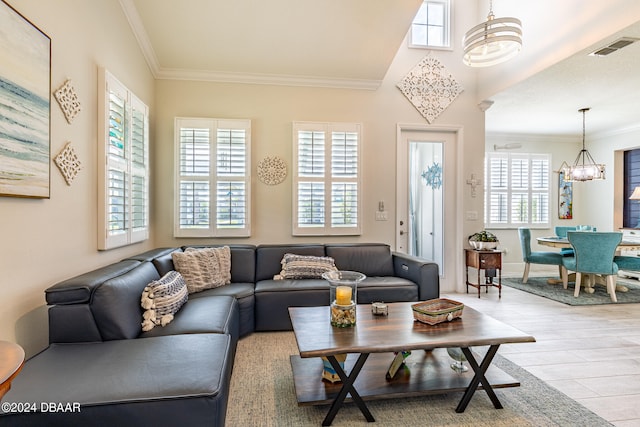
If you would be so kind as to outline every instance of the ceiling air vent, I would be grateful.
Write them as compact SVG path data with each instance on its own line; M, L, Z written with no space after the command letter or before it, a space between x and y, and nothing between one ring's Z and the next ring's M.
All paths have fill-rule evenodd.
M592 56L606 56L635 42L638 40L637 38L623 37L604 47L598 49L590 54Z

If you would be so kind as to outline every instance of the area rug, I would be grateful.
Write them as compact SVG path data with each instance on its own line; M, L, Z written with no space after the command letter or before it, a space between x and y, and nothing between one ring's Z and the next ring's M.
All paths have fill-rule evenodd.
M504 409L495 409L484 391L478 390L464 413L459 414L454 411L461 398L461 393L372 401L366 403L376 420L375 424L368 424L354 403L348 403L338 412L332 426L485 426L489 427L550 426L610 426L610 424L581 405L498 354L494 360L494 364L521 382L521 387L494 390L503 405ZM249 335L239 341L231 383L226 422L227 426L320 426L328 410L329 406L297 406L289 356L297 353L293 332L261 332Z
M596 285L594 294L589 294L582 289L581 290L578 297L574 297L575 283L569 281L567 290L563 288L562 284L548 284L548 279L559 279L556 277L529 277L526 284L522 284L522 280L519 276L518 278L502 278L503 285L560 302L571 306L587 305L612 304L611 298L606 291L606 287L601 285ZM617 278L617 285L623 285L628 288L627 292L616 291L617 304L624 303L640 303L640 282L633 279Z

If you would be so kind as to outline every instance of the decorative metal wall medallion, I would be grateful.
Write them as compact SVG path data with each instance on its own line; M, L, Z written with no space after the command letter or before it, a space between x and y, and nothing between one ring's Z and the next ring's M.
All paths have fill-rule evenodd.
M63 149L55 158L55 162L65 179L66 182L69 187L76 176L81 169L81 163L75 151L70 142L68 142Z
M448 107L463 90L463 88L447 70L441 62L434 58L428 56L421 60L397 85L401 91L427 121L431 123Z
M59 89L54 92L54 95L62 110L68 123L71 124L74 118L78 115L81 110L80 102L73 86L71 80L67 80Z
M278 157L266 157L259 162L257 169L260 181L268 185L277 185L285 180L287 173L287 169L285 161Z

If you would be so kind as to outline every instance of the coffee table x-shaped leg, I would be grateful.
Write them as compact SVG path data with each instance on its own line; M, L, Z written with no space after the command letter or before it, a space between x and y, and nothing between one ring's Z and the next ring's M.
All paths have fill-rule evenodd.
M351 398L356 404L368 422L375 422L374 418L353 385L358 375L370 353L361 353L358 358L349 375L346 374L335 357L336 356L326 356L333 368L340 378L342 382L342 387L332 404L322 424L324 426L330 426L337 413L341 407L347 394L351 394Z
M480 382L496 409L502 409L503 407L496 395L491 385L485 376L485 374L499 348L499 345L491 345L479 366L469 347L461 348L461 349L473 371L475 375L471 381L456 409L457 414L464 412L473 395L477 389Z
M342 381L342 388L334 400L322 424L324 426L330 426L340 408L341 408L347 395L350 394L352 399L356 404L368 422L374 422L375 420L363 400L354 387L354 383L369 355L368 353L362 353L359 356L349 375L347 375L334 356L327 356L327 358ZM463 348L461 349L473 371L475 375L466 389L464 394L456 409L457 414L464 412L477 388L480 383L497 410L504 408L496 395L491 385L485 376L485 374L498 350L499 345L491 345L480 364L476 360L473 354L469 348Z

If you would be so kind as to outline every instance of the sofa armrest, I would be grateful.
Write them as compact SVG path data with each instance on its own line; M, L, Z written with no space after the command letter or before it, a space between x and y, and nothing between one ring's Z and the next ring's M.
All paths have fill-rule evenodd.
M419 289L419 299L423 301L431 299L439 298L440 294L439 287L439 273L438 264L424 259L409 255L396 252L392 252L394 271L394 275L409 280L417 284Z

